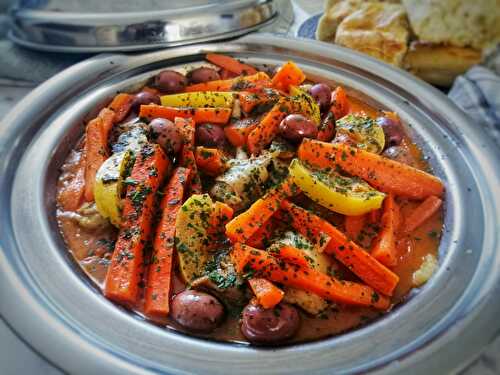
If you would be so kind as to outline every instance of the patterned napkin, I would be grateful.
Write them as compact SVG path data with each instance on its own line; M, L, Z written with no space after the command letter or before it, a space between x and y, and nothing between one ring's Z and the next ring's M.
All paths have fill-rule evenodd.
M500 45L496 50L488 56L482 65L472 67L463 75L456 79L451 90L448 95L470 118L482 124L500 147Z

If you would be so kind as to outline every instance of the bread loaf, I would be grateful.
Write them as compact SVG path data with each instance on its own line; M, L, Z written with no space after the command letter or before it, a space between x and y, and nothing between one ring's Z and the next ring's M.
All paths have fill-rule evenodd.
M478 49L482 49L492 44L500 42L500 0L401 0L407 11L412 30L421 42L450 45L460 47L472 47Z
M347 16L338 26L335 36L335 43L367 54L391 64L398 66L402 65L403 58L407 50L409 35L407 20L404 8L400 4L366 2L360 6L358 10Z

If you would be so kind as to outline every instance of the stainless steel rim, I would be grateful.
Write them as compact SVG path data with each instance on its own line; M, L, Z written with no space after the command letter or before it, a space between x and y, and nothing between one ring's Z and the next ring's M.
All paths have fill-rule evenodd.
M498 331L500 261L497 217L500 213L498 190L500 178L497 166L500 160L493 143L444 96L436 90L403 72L351 51L308 40L287 39L269 35L251 35L232 43L191 46L134 56L112 55L98 56L72 67L42 85L11 111L0 128L0 161L1 181L0 212L2 225L0 229L0 286L4 300L12 302L0 305L0 312L16 330L46 356L71 373L150 373L217 373L221 372L258 373L350 373L369 371L392 373L411 369L412 373L453 370L474 356ZM94 106L104 102L118 90L133 87L163 67L177 64L196 63L204 50L230 52L248 61L274 64L293 57L311 77L334 80L377 99L379 104L400 113L429 155L434 169L447 182L446 211L446 228L441 247L441 263L439 271L427 285L406 303L376 323L351 333L318 342L268 350L210 342L183 336L151 325L125 312L104 299L74 267L64 248L53 220L55 170L82 129L77 125Z

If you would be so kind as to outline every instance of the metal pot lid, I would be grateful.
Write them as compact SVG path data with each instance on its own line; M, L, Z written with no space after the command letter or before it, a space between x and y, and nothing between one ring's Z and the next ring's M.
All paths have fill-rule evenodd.
M10 9L11 27L9 34L11 40L26 47L39 50L59 52L93 52L136 51L190 44L209 41L233 38L261 28L274 22L278 16L278 0L188 0L184 1L136 0L21 0Z
M41 85L18 104L4 119L0 129L0 314L16 332L45 357L68 373L145 374L227 373L250 374L315 374L378 373L445 374L456 370L475 357L500 330L500 261L498 219L500 215L500 169L500 155L492 140L442 93L407 73L354 51L309 40L290 39L269 35L253 34L232 42L187 46L134 55L99 55L71 67ZM106 300L77 266L64 245L55 221L55 184L64 159L82 133L82 124L119 91L130 91L138 88L164 68L200 65L206 51L226 53L253 64L279 65L292 58L312 80L342 84L353 95L371 100L377 107L398 112L415 140L424 150L435 172L446 183L445 228L440 245L440 267L432 279L391 312L369 325L341 335L319 341L269 349L210 341L187 336L152 324Z

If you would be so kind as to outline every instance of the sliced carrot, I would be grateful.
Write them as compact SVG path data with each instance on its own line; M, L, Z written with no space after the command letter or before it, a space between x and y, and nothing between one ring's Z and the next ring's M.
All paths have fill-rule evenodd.
M292 246L284 245L286 246L274 246L268 249L268 252L275 257L290 263L295 264L300 266L309 267L310 265L304 252L303 251Z
M246 144L248 136L253 130L258 125L259 121L257 118L244 118L246 119L237 120L224 127L224 132L226 137L231 144L236 147L242 147Z
M201 180L198 172L195 155L195 122L190 118L175 117L174 121L175 125L182 131L184 138L184 144L181 151L180 160L180 165L191 170L191 175L190 192L193 194L197 194L202 192Z
M271 83L269 76L263 72L257 72L255 74L243 77L238 77L231 79L210 81L191 85L185 88L185 92L210 91L240 91L244 90L248 91L254 89L261 89L265 87L270 87Z
M336 120L340 119L349 113L350 109L349 101L347 95L344 90L342 86L338 86L332 93L332 105L330 110L334 115Z
M209 249L216 249L216 247L220 245L220 242L226 240L225 233L225 226L233 217L234 212L232 208L228 205L222 202L216 201L213 207L212 213L209 220L209 225L207 230L209 241Z
M257 301L260 305L266 309L269 309L274 307L280 303L284 296L284 292L273 284L273 283L263 278L252 278L247 281L256 297Z
M231 255L240 272L248 268L257 271L257 275L272 281L314 293L329 301L351 305L374 307L378 309L385 310L390 307L390 302L388 298L379 294L374 290L368 286L352 282L336 279L311 268L307 267L302 267L279 262L267 252L250 247L246 245L237 243L235 245Z
M288 101L284 99L280 99L280 101L264 116L260 122L249 134L247 140L247 146L250 153L255 155L258 154L275 138L279 131L279 123L285 118L289 112L289 108Z
M301 84L306 78L305 74L302 71L296 64L291 61L287 61L272 78L272 86L277 89L287 91L290 86L297 86Z
M188 168L178 167L174 171L170 180L164 191L164 195L161 203L162 215L158 224L153 246L153 255L149 267L145 293L144 312L148 317L157 318L167 317L169 310L169 302L172 289L172 280L175 232L175 223L177 214L183 203L183 197L185 188L189 181L191 171Z
M355 240L361 232L364 227L366 220L366 214L362 214L364 215L352 216L345 216L345 230L348 237L349 238Z
M264 196L256 201L244 212L232 219L226 226L226 234L233 243L238 242L246 242L263 224L267 222L272 215L280 208L280 204L282 200L295 194L297 190L291 179L287 179L276 187L272 189Z
M246 92L240 92L238 95L238 100L239 98L241 108L245 113L249 113L253 108L259 104L261 100L261 96L260 95L256 93Z
M380 221L382 209L376 209L371 211L367 214L367 216L368 222L372 224L378 223Z
M319 168L332 168L337 165L350 174L360 177L376 188L384 192L415 199L423 199L432 195L441 196L445 190L443 184L438 178L423 171L370 152L339 143L332 144L309 139L304 139L298 150L299 159Z
M61 189L58 195L58 202L61 206L63 210L68 211L73 211L77 210L80 206L82 202L83 197L85 188L85 157L82 151L80 155L80 159L78 163L76 172L71 180L65 185L64 184L64 189Z
M221 151L215 148L210 148L199 146L196 149L195 158L197 167L208 175L213 176L217 176L223 173L227 169L225 157Z
M110 132L113 126L116 122L116 115L114 111L109 108L105 108L100 111L99 116L103 121L102 129L103 133L103 137L106 141L106 148L107 150L107 145Z
M246 242L246 244L253 247L262 248L267 248L271 244L270 241L274 234L274 232L277 226L276 220L274 215L261 225L258 229Z
M84 197L87 202L93 201L94 197L94 191L95 179L97 172L100 167L108 157L108 135L113 123L115 115L113 111L106 108L104 108L95 119L92 120L87 124L84 150L85 160L85 186Z
M406 219L404 223L403 233L409 233L411 232L420 226L439 210L442 204L442 200L440 198L431 195L424 200Z
M397 214L398 210L397 205L392 194L388 194L384 200L381 221L381 229L372 248L371 255L383 264L389 267L394 267L397 263L397 252L395 235L397 223Z
M213 64L225 69L238 75L245 75L254 74L258 71L253 67L249 65L242 63L236 59L232 57L226 55L214 54L207 54L205 58Z
M237 95L240 102L241 108L245 113L249 113L256 107L260 105L271 105L277 102L279 95L276 91L270 91L257 92L241 92Z
M105 281L104 293L106 297L118 303L130 306L137 303L139 292L139 284L143 270L143 252L144 246L148 239L154 214L154 202L156 193L169 167L169 161L159 145L146 144L137 155L130 178L137 183L128 186L123 209L123 223L120 230ZM151 173L154 169L155 173Z
M140 110L139 117L151 119L159 117L165 118L172 121L177 117L186 118L192 118L197 123L207 122L217 124L226 124L229 120L231 116L232 108L185 108L169 107L153 104L141 105Z
M327 221L292 203L287 200L283 200L281 204L282 208L290 214L292 221L292 226L301 234L309 238L311 234L325 233L330 237L330 241L323 251L326 253L332 255L346 266L356 275L368 285L380 292L386 295L391 295L399 281L399 277L355 243L351 241L340 231Z
M117 123L122 121L127 116L130 111L134 99L134 95L124 93L120 93L114 97L112 101L109 105L108 108L114 111L115 115L114 122Z
M222 81L223 80L232 79L238 76L238 74L233 73L226 69L223 69L223 68L219 70L219 74Z

